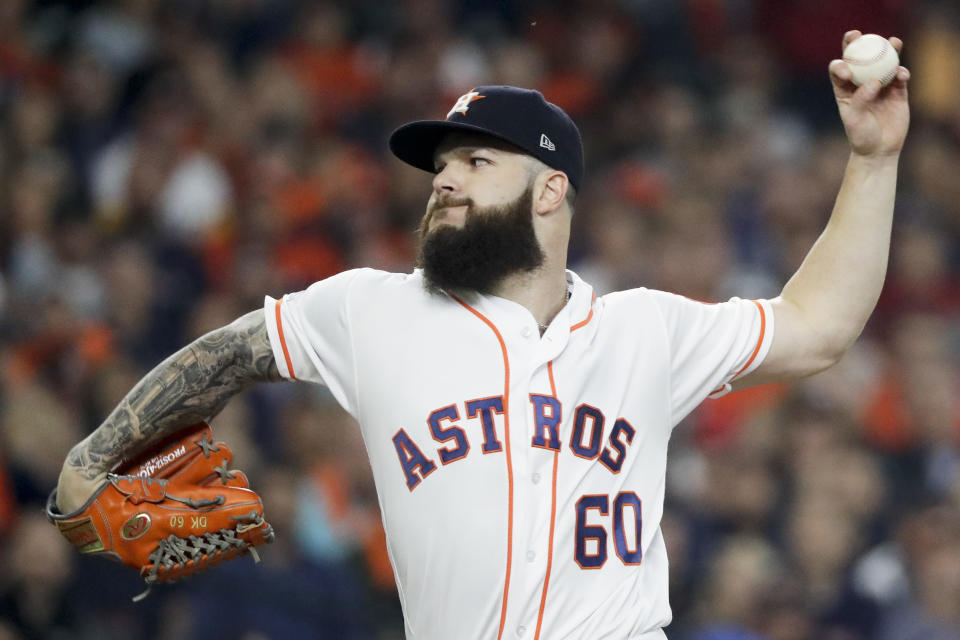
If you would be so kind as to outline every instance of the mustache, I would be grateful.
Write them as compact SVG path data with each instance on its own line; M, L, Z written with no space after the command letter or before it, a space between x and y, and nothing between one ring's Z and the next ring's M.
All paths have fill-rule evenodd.
M462 206L467 206L469 210L473 208L474 204L471 198L465 197L461 197L459 198L451 196L452 197L439 198L432 204L428 212L428 216L432 217L438 210L446 208Z

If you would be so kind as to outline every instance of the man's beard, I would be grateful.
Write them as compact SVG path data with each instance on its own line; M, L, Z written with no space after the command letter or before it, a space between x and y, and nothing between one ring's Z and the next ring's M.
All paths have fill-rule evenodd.
M542 265L545 258L534 231L532 216L532 186L528 186L525 192L514 201L504 205L479 208L469 200L437 202L421 224L418 264L423 270L427 286L434 289L461 291L466 290L488 293L507 276L517 273L534 271ZM436 208L467 205L464 225L460 229L450 225L441 225L429 232L426 228Z

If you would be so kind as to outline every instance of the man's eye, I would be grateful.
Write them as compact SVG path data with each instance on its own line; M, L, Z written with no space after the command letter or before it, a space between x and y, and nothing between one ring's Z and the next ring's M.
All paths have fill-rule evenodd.
M486 158L480 157L471 157L470 162L472 167L476 167L485 165L490 164L490 160Z

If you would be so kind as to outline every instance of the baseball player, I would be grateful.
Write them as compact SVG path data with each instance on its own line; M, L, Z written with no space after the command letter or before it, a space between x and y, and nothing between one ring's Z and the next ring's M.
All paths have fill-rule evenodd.
M836 59L828 68L851 151L834 211L825 230L780 296L770 300L732 300L712 305L642 288L599 296L566 265L574 196L584 176L580 133L570 118L536 91L500 86L479 86L459 97L444 120L413 122L394 131L389 146L398 159L435 174L420 232L419 269L403 274L353 269L277 299L267 297L264 307L196 340L149 372L96 431L70 451L59 480L58 507L65 512L78 508L117 460L186 424L211 417L233 395L255 381L297 380L323 384L360 425L373 469L408 639L661 639L672 617L667 595L667 559L661 531L667 446L672 428L706 397L734 389L809 375L834 364L860 333L877 300L886 270L899 153L908 128L907 69L900 67L893 83L882 90L876 82L856 88L846 64Z

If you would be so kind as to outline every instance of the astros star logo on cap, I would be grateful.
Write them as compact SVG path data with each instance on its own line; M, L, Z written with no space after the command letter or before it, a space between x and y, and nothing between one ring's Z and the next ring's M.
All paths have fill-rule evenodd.
M459 97L453 108L449 111L446 117L448 119L455 113L459 113L466 114L469 108L469 103L486 97L471 89L471 91Z

